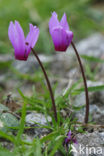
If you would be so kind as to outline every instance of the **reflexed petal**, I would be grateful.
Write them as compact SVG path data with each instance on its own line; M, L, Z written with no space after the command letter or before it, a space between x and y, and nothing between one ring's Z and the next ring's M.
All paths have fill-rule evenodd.
M71 133L72 135L71 131L71 129L68 133L68 137L71 137Z
M25 42L28 42L31 47L33 48L35 45L39 36L39 28L37 28L37 27L32 25L31 23L30 25L30 31L27 36Z
M67 135L67 139L66 137L65 141L66 145L69 141L70 143L71 137L71 130L70 130Z
M22 57L23 56L24 58L25 44L25 40L24 33L19 23L20 22L15 21L15 28L17 35L17 41L18 49L18 53L16 53L16 55L20 55ZM16 40L16 39L15 38L15 40Z
M35 45L38 39L39 35L39 28L35 27L34 26L34 30L32 36L32 40L31 47L33 48Z
M31 44L31 40L32 42L31 37L33 30L33 25L31 24L29 25L30 29L30 30L25 40L25 42L29 43L30 44Z
M25 54L25 40L24 33L20 25L16 20L15 22L15 28L16 32L17 36L16 34L17 38L16 36L17 39L15 39L17 42L17 46L18 46L15 50L15 58L19 60L27 60L27 56Z
M39 35L39 28L37 28L37 27L32 25L31 23L30 25L30 31L27 36L25 41L26 45L25 45L27 53L26 55L28 55L30 52L32 47L33 48L34 47L38 39Z
M11 42L14 48L15 48L15 32L14 34L15 28L13 22L10 22L9 28L8 29L8 33L9 39Z
M16 29L14 24L12 23L14 22L10 22L9 28L8 31L8 35L11 42L14 48L16 49L20 48L18 46L18 33Z
M73 33L70 31L66 31L62 28L58 27L60 28L57 28L53 29L52 33L52 37L55 48L56 51L66 51L67 48L71 42L73 37Z
M19 60L25 60L28 58L25 58L25 40L23 31L21 27L17 21L16 20L14 25L13 22L10 22L9 28L8 31L8 35L11 42L14 48L15 54L15 58Z
M67 20L67 19L65 12L60 22L60 24L63 28L65 30L69 30L69 26Z
M55 11L54 13L53 11L52 16L49 22L49 27L50 35L52 32L53 28L58 27L60 24L57 18L57 15Z
M16 20L14 25L13 22L10 22L10 23L8 31L8 35L11 42L14 48L15 54L15 58L19 60L27 60L30 50L31 52L31 47L33 48L35 45L37 41L39 34L39 30L35 25L34 27L31 23L30 26L30 30L29 34L28 34L26 39L25 39L23 30L22 29L18 21L17 22Z

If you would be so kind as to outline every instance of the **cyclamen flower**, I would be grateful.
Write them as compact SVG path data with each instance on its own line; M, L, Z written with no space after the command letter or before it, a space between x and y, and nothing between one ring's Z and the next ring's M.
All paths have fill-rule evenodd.
M30 31L25 39L24 33L18 21L15 21L15 23L11 22L10 23L8 31L9 40L10 40L13 46L15 53L15 58L18 60L22 60L26 61L30 52L31 52L31 47L32 49L35 45L38 39L39 33L39 28L36 28L38 27L31 25L33 24L28 25L30 26Z
M74 135L73 137L71 130L70 130L67 135L67 138L65 140L65 144L68 145L68 143L72 142L76 144L78 143L75 137Z
M70 44L73 38L73 32L69 30L69 26L67 20L67 18L65 12L60 22L58 21L56 12L54 12L53 11L52 16L49 22L49 31L52 37L52 38L55 48L56 51L66 51L66 50Z

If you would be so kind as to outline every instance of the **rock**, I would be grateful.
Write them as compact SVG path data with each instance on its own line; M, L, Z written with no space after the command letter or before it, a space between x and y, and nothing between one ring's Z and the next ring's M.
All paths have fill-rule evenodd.
M82 54L90 56L101 57L99 56L104 55L104 36L102 34L98 33L97 33L95 34L94 34L90 36L89 37L82 40L76 44L76 48L77 48L79 54ZM68 52L72 54L73 53L74 53L72 48L71 47L71 51L69 47Z
M0 83L2 86L2 82L4 82L6 80L7 74L4 74L0 75Z
M9 83L6 83L7 81L6 82L8 75L7 73L2 73L4 74L0 75L0 88L4 90L6 89L6 85Z
M0 63L2 62L6 62L11 61L15 58L11 55L9 54L0 54Z
M26 122L32 125L38 124L38 123L42 125L46 125L47 123L47 119L49 123L50 122L52 121L51 117L48 116L46 120L46 117L42 114L33 112L27 115L26 116Z
M0 104L0 114L4 111L8 111L9 109L9 108L2 104Z
M19 122L16 117L9 113L4 113L0 114L0 121L2 124L2 125L0 129L1 130L2 130L6 132L8 129L8 127L17 127L19 124ZM9 128L9 130L10 130L10 129Z
M73 68L78 66L79 68L76 56L74 51L72 47L70 45L66 53L58 52L57 51L55 57L54 55L54 60L52 64L52 69L54 70L52 70L57 76L57 74L61 75L65 77L66 77L66 74L63 73L66 73L70 69L72 70ZM93 35L92 35L89 37L82 40L76 44L76 48L78 49L78 53L81 54L92 56L99 57L103 55L104 53L104 36L98 33L97 33ZM58 73L57 72L58 70Z
M98 92L94 92L90 94L90 103L92 104L96 104L100 107L102 107L104 104L104 91L96 91Z
M23 61L15 60L13 63L14 68L18 70L19 72L24 73L32 73L36 70L35 69L39 68L39 65L35 57L33 56L29 56L28 60L27 61ZM38 55L42 63L49 63L53 61L53 56Z
M91 87L104 85L104 82L102 81L89 81L91 80L87 81L88 88L89 87Z
M103 121L104 117L104 107L99 107L96 105L91 105L90 108L90 112L92 120L93 121L97 124L99 124L103 125L104 123L104 119Z
M82 94L77 95L74 102L74 106L79 107L83 106L84 104L85 106L85 92L80 93Z
M33 136L36 137L37 137L37 136L41 138L42 137L49 133L50 130L49 130L45 128L40 128L40 126L44 126L47 125L47 119L49 123L50 122L52 121L51 117L48 116L46 120L46 117L42 114L34 112L31 113L27 115L26 116L26 123L32 127L33 126L37 128L32 129L32 132L30 128L30 131L27 132L28 134Z
M67 77L67 71L68 73L70 69L74 68L77 64L77 62L73 56L68 53L62 53L58 52L54 55L54 59L51 65L51 72L57 76L63 78Z
M56 52L56 55L54 57L54 61L52 62L51 69L52 74L53 74L57 77L67 79L73 79L74 81L78 80L81 76L80 68L74 51L72 47L70 45L66 53L58 52ZM104 36L98 33L92 35L87 38L84 39L77 43L76 44L76 48L78 49L78 53L81 54L91 56L102 58L103 55L104 57ZM58 86L59 88L57 92L61 93L59 91L66 87L66 83L62 82L62 86ZM91 69L95 68L95 63L92 63L91 65ZM87 63L85 61L85 60L82 60L83 64ZM60 82L58 79L58 84L60 84ZM100 72L102 71L99 72L103 74L104 72ZM96 79L99 80L99 77ZM102 79L103 81L103 76ZM98 84L93 84L96 85ZM100 78L101 80L101 77Z
M104 119L103 121L104 117L104 110L103 112L104 108L104 107L99 107L96 105L90 105L90 109L88 110L90 110L89 114L90 112L89 121L90 122L95 122L97 124L102 124L103 126L104 122ZM75 113L75 117L77 117L79 122L83 122L84 121L85 113L85 108L82 108L82 109L76 112Z
M14 155L11 151L13 151L14 146L12 142L2 140L1 143L2 147L8 149L10 151L5 150L0 150L0 156L5 156L3 155L7 156L6 155L10 156L14 156Z
M70 79L74 79L75 80L79 79L80 76L81 78L81 73L79 73L79 69L77 68L78 66L77 64L76 68L73 68L70 70L69 71L67 74L67 77Z
M81 134L77 134L77 138L78 144L77 146L73 146L75 147L77 151L77 155L73 155L76 156L88 156L92 154L95 154L95 156L103 156L104 150L104 132L100 133L97 131L96 131L92 133ZM92 151L91 149L92 147Z
M103 112L104 108L104 91L99 91L95 92L89 92L90 110L89 108L90 112L89 111L90 115L90 120L88 121L93 121L99 124L104 124L103 117L104 119L104 110ZM86 104L85 97L85 92L82 92L82 93L76 96L74 102L74 106L76 107L80 107ZM83 122L85 113L85 108L82 107L81 109L75 112L75 115L78 119L78 121ZM88 87L99 86L104 84L104 83L99 81L100 82L96 82L88 81L87 82Z

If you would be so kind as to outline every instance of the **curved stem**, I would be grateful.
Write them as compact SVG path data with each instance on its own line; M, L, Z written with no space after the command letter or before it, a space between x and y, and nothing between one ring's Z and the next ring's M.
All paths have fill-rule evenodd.
M77 50L73 42L71 42L73 48L76 54L80 67L82 74L83 79L85 88L86 100L86 108L85 119L85 123L88 123L89 111L89 102L88 91L86 79L84 72L83 66L79 55Z
M44 74L47 84L49 90L52 103L53 107L54 115L56 122L57 120L57 114L55 102L54 97L52 90L51 85L46 72L43 66L43 65L40 60L38 56L33 48L31 48L31 49L39 64Z

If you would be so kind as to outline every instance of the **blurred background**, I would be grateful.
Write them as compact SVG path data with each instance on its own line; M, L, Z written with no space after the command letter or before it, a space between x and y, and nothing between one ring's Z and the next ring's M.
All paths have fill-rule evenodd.
M24 31L26 36L29 31L29 23L36 25L40 28L40 33L38 41L34 49L35 49L45 68L52 86L54 93L57 106L61 109L65 110L63 114L70 114L70 109L73 113L75 110L75 115L81 123L83 119L84 108L85 104L85 97L84 90L83 81L77 59L75 53L70 45L65 53L54 52L54 48L51 37L49 33L48 24L52 12L56 11L60 20L64 12L66 13L68 22L70 27L74 34L74 41L77 48L82 61L87 81L89 91L90 107L91 111L90 116L90 121L96 123L104 125L104 58L104 0L0 0L0 104L4 104L7 108L8 106L11 111L18 111L18 107L20 109L26 98L27 109L28 111L35 110L44 113L44 109L48 113L51 107L51 102L49 93L44 76L38 63L35 59L31 53L27 61L20 61L14 59L14 50L9 40L8 35L8 28L10 21L19 21ZM65 98L62 97L66 94ZM9 98L9 104L7 103ZM0 110L2 109L0 106ZM1 121L1 115L0 118Z
M53 52L53 46L51 38L49 34L48 27L49 18L51 17L51 13L52 11L56 11L58 13L59 19L61 18L64 12L66 12L70 28L74 33L74 40L77 41L81 39L90 35L95 32L99 32L104 33L104 1L102 0L14 0L0 0L0 53L6 53L10 52L11 54L11 49L12 47L10 41L9 43L8 34L8 26L10 21L18 20L23 28L26 35L28 33L29 29L29 23L32 23L40 28L40 34L39 39L36 45L36 50L41 53L42 52L49 54L51 52Z
M25 141L31 143L31 139L38 136L46 136L46 138L50 140L55 137L55 145L52 139L52 145L47 140L42 147L42 152L45 146L47 146L45 155L50 151L51 146L55 151L60 145L60 141L62 141L61 130L57 136L58 125L54 130L53 126L48 132L52 131L51 135L47 137L47 129L46 133L41 127L40 130L30 129L31 128L31 124L25 124L30 127L26 131L30 132L21 137L22 132L21 127L26 127L21 125L19 126L20 130L17 136L20 139L14 139L11 134L16 135L15 131L11 131L14 125L16 131L17 124L15 121L14 115L11 117L12 113L7 110L21 113L21 107L25 102L26 106L27 115L35 111L44 114L44 118L36 116L34 123L38 122L38 118L40 118L39 127L46 116L52 114L51 101L44 76L37 61L36 61L31 52L27 61L14 60L14 50L8 38L8 28L10 21L19 21L24 31L25 35L27 35L29 28L29 23L36 25L40 28L40 32L39 39L34 48L38 54L45 68L50 80L54 94L58 112L58 116L62 115L64 120L58 119L62 122L60 130L61 128L63 132L64 127L68 127L68 124L75 123L77 117L79 122L83 122L83 120L85 109L85 97L83 81L76 56L71 46L70 46L65 53L54 52L54 48L48 28L48 23L51 16L51 12L56 11L60 20L64 12L66 13L68 22L71 30L73 31L75 44L77 48L82 61L88 85L90 105L90 111L89 120L91 124L96 123L104 126L104 0L0 0L0 152L3 151L4 147L13 151L13 144L11 144L11 140L16 141L15 147L16 147L14 155L20 150L20 155L26 150L26 155L32 151L35 146L34 142L28 149L25 145ZM82 144L84 142L90 147L100 147L104 146L104 134L102 130L97 128L97 133L91 126L88 130L88 137L85 137L86 133L82 133L82 128L78 127L80 133L81 131L81 136L78 142ZM71 122L69 116L74 116L70 113L74 113L75 120ZM23 112L21 123L24 123L25 109ZM45 141L36 141L40 151L40 143ZM29 121L34 118L33 114L28 120ZM48 126L43 123L43 125L44 129ZM7 131L5 130L8 128L9 135L6 135ZM47 125L51 128L51 123ZM6 155L8 151L6 149L6 153L2 155ZM9 115L4 114L8 111ZM1 132L2 127L3 129L3 135ZM22 142L20 138L25 139ZM7 142L8 137L10 141ZM6 138L6 141L2 138ZM48 155L52 155L52 153ZM8 156L12 154L8 154ZM16 146L21 145L23 146Z
M0 97L4 97L6 95L10 92L15 92L17 95L17 88L22 88L23 93L28 95L32 95L32 85L43 82L44 77L40 69L38 64L30 54L28 61L19 61L14 59L14 50L8 38L8 28L10 21L18 20L23 28L25 35L27 35L29 28L29 23L36 25L40 28L40 34L39 39L35 47L36 52L40 54L39 56L45 67L49 75L50 79L54 85L57 81L61 87L60 91L66 87L69 80L71 79L76 81L81 77L76 59L74 52L72 52L73 56L71 54L71 45L69 49L69 53L55 53L54 48L51 37L49 33L48 24L52 12L56 11L60 20L64 12L66 12L67 18L70 28L74 34L74 41L76 42L76 46L81 57L85 61L84 66L86 74L87 79L94 81L98 81L102 78L103 80L103 75L101 76L104 70L103 66L104 60L98 60L104 58L104 53L103 55L104 49L104 0L0 0L0 92ZM36 86L35 86L40 93L41 84ZM60 84L59 79L62 79ZM81 55L88 55L87 57ZM53 53L55 55L49 55ZM31 93L29 93L31 89ZM87 64L86 62L87 58Z

